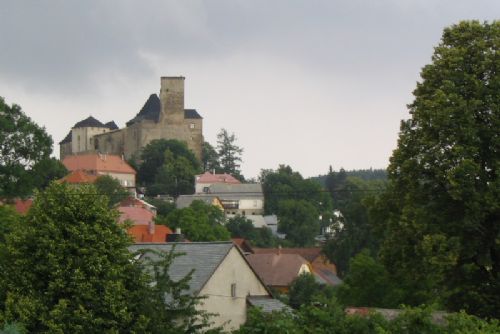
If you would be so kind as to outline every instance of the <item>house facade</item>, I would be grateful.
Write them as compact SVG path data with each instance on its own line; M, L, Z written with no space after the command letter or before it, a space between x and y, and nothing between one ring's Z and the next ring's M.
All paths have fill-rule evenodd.
M86 153L88 154L72 155L66 156L62 161L63 165L71 172L81 171L88 175L97 177L103 175L108 175L118 180L123 187L133 189L135 188L135 182L136 172L121 156L93 153Z
M223 205L225 213L229 215L240 215L244 216L259 215L263 215L264 211L264 197L261 184L222 184L218 183L210 185L208 192L210 194L218 197Z
M259 277L251 268L240 249L231 242L193 242L191 243L142 244L133 245L129 249L134 252L140 249L149 249L157 251L171 251L175 245L175 251L184 254L175 258L169 269L169 274L172 279L177 281L185 277L190 271L194 269L188 292L196 296L206 296L197 307L204 311L217 314L213 320L215 326L222 326L227 332L236 329L246 321L247 307L251 302L248 298L257 297L261 301L266 301L270 306L277 302L272 297L269 291ZM156 255L147 252L143 257L152 258Z

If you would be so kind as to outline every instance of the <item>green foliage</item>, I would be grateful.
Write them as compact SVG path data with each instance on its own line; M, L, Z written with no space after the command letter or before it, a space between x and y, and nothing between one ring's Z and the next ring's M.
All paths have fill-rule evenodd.
M349 260L363 249L368 249L375 253L378 248L378 241L373 232L369 217L370 208L376 197L385 187L385 182L379 180L371 181L365 181L361 179L353 177L347 177L347 175L342 169L339 173L329 172L327 179L327 187L332 197L333 207L337 214L332 217L333 232L330 236L324 247L324 252L332 262L336 264L339 274L343 277L348 271Z
M174 196L181 194L190 194L194 192L194 176L200 172L200 163L196 158L192 151L188 149L185 143L175 140L169 140L162 139L151 141L144 149L141 155L142 163L139 168L138 175L138 183L147 187L147 192L148 196L154 196L158 194L168 194Z
M217 152L219 159L219 163L221 168L221 172L229 174L242 181L245 179L241 174L240 168L240 164L242 160L241 156L244 150L235 144L236 140L236 136L232 132L231 134L225 129L223 127L217 135Z
M409 308L404 308L395 319L391 321L387 320L374 310L366 315L347 315L342 306L333 299L318 299L315 303L305 304L297 311L293 313L284 311L280 312L265 313L257 309L251 310L246 323L235 334L260 333L335 334L370 334L374 333L383 334L457 334L479 333L491 334L500 332L500 325L498 320L485 321L463 313L448 315L443 323L439 323L433 319L433 308L429 307Z
M303 305L310 304L324 297L328 299L332 298L334 293L333 288L327 285L318 283L313 275L307 273L303 273L294 280L290 286L289 293L289 303L293 308L298 309Z
M413 305L441 300L452 310L463 310L481 316L500 317L500 183L498 169L500 162L500 139L498 132L500 121L500 82L498 50L500 46L500 22L486 23L466 21L445 29L440 43L435 49L431 64L424 67L421 74L422 80L414 91L415 100L409 107L411 119L402 122L398 145L391 158L388 173L391 182L385 195L379 201L377 230L382 238L381 257L394 280L405 283L406 301Z
M203 142L202 151L202 158L203 170L205 171L209 171L219 173L222 171L219 160L219 156L216 150L211 144L207 142Z
M280 202L278 210L279 221L278 226L278 232L286 234L286 240L288 240L298 247L311 246L315 244L315 237L319 234L320 230L319 215L315 207L310 203L304 200L285 200Z
M368 250L363 250L350 261L350 270L345 278L343 283L336 288L336 295L341 303L344 305L364 307L384 307L393 308L398 306L401 302L401 292L391 284L388 274L384 266L371 257Z
M19 322L25 325L29 332L54 333L63 333L83 332L91 333L108 332L130 332L141 323L140 306L144 285L143 276L139 268L132 263L132 257L126 248L130 242L125 230L116 223L117 213L109 209L105 200L100 196L96 196L96 190L93 186L71 187L64 184L52 183L45 192L37 194L35 201L23 224L19 224L8 236L5 244L0 245L0 308L3 312L5 322Z
M233 217L228 219L225 226L230 233L232 238L243 238L250 242L253 246L266 248L275 246L277 242L276 237L273 236L272 232L269 228L265 227L259 228L254 227L252 221L243 216L237 215Z
M31 175L34 188L41 190L46 188L52 181L60 179L67 175L68 171L64 165L62 164L60 160L53 158L47 158L41 160L34 165L31 171Z
M171 212L175 210L176 208L175 203L152 197L149 197L145 199L147 202L156 207L157 213L158 216L165 217Z
M0 334L24 334L27 332L26 331L22 325L15 323L13 324L5 324L1 330L0 328Z
M9 198L26 196L32 192L33 188L32 177L30 172L34 165L45 159L48 159L52 149L52 138L46 133L45 129L39 126L26 116L19 106L14 104L10 106L5 103L4 99L0 97L0 196Z
M8 205L0 205L0 244L3 244L7 235L20 223L21 219L20 215L14 210L14 208Z
M293 199L294 200L304 200L310 202L318 212L326 217L331 213L331 200L329 196L318 183L312 180L304 180L300 173L294 172L290 166L280 165L276 171L270 170L262 170L259 178L263 185L263 190L265 198L265 210L266 214L278 213L281 201Z
M126 198L130 196L128 190L121 186L119 181L112 177L107 175L99 176L94 183L98 193L103 195L108 198L108 204L110 208L114 206Z
M191 241L221 241L230 239L230 232L223 226L224 220L224 214L219 208L201 201L195 201L187 208L177 209L173 211L165 218L159 217L156 221L157 223L169 226L171 229L180 228L184 236Z

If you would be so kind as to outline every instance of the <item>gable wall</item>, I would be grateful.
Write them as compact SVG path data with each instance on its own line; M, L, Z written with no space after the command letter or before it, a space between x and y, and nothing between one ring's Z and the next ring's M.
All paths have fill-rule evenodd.
M237 328L246 321L246 314L247 310L246 298L248 295L259 296L268 296L269 294L263 285L258 279L235 246L231 250L219 267L200 292L200 296L207 295L206 299L202 300L202 304L199 308L212 313L217 313L220 315L215 319L215 325L218 326L230 321L231 322L223 327L227 330L231 330ZM236 297L231 297L231 284L236 282Z

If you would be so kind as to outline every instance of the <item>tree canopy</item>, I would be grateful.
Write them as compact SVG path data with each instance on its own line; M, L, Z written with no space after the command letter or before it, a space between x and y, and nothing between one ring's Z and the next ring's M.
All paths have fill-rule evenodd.
M159 194L168 194L174 196L181 194L190 194L194 192L194 178L196 174L200 172L200 163L196 158L193 152L188 149L186 144L177 140L170 140L160 139L151 141L144 149L141 155L141 162L137 176L139 184L146 186L148 195L153 196Z
M48 158L52 151L52 139L46 132L44 128L39 126L34 122L22 111L20 106L14 104L10 106L6 104L4 99L0 97L0 196L9 198L29 195L33 189L32 175L30 173L31 169L38 163Z
M118 180L108 175L103 175L98 177L94 183L98 193L107 196L108 200L108 204L111 208L118 203L131 195L128 190L123 187Z
M406 284L406 302L417 304L437 299L453 310L464 309L471 313L483 316L500 317L500 184L498 168L500 164L500 75L499 69L500 22L485 23L466 21L445 29L441 41L434 51L431 64L425 66L420 74L422 78L414 92L415 99L409 106L411 118L401 123L398 145L391 158L388 173L390 183L386 192L380 201L378 230L383 237L381 258L395 280Z

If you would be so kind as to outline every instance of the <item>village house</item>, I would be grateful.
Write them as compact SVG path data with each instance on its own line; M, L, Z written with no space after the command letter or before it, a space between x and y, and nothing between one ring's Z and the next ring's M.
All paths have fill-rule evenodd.
M223 205L225 213L229 215L240 215L244 216L259 215L263 215L264 211L264 197L261 184L227 184L215 183L210 186L208 192L210 194L218 197Z
M136 172L122 157L114 155L91 153L87 154L73 155L66 156L62 161L63 165L71 172L81 171L88 176L92 176L99 177L97 176L107 175L112 177L119 181L122 186L133 192L135 191L135 182Z
M287 254L281 253L279 248L273 253L248 254L247 259L253 269L261 278L267 286L276 290L282 293L288 293L289 287L294 280L303 273L311 273L312 269L308 261L298 254Z
M251 251L254 254L274 254L278 253L285 254L292 254L299 255L310 263L311 274L313 274L318 282L332 286L340 285L342 281L337 275L337 269L335 265L329 261L327 257L322 253L322 249L318 247L312 247L310 248L282 248L278 249L274 248L252 248Z
M212 205L218 208L222 211L225 211L221 201L217 196L209 194L194 194L192 195L179 195L175 201L176 208L180 209L188 207L195 201L201 201L208 205Z
M195 177L195 193L198 194L208 193L211 185L216 184L240 184L241 182L237 179L231 175L226 173L221 174L211 173L207 171L203 174L197 175Z
M178 281L194 270L189 285L189 289L186 293L196 296L205 296L198 308L204 311L216 314L213 320L215 326L222 326L227 332L236 329L246 321L247 310L250 305L256 305L266 311L278 310L287 307L279 301L273 299L270 292L256 273L252 270L240 249L231 242L193 242L191 243L137 244L129 247L129 251L136 252L142 249L168 252L174 249L177 253L185 254L175 258L169 269L169 275L174 281ZM157 259L157 255L153 253L146 253L139 259L143 261L146 257L153 260Z

